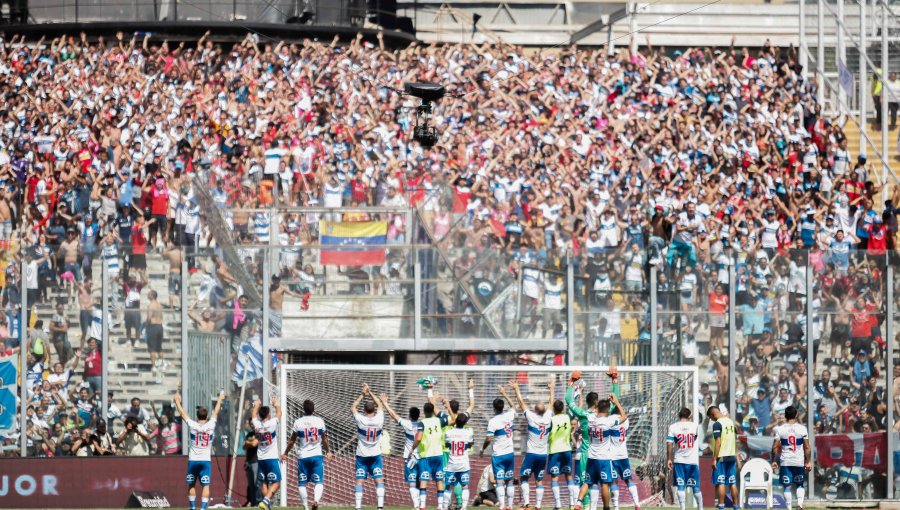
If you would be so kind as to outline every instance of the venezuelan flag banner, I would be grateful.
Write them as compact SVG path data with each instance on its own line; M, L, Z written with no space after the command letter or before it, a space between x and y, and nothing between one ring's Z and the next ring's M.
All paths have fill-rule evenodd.
M385 263L385 246L387 238L387 221L359 222L340 222L320 221L320 243L322 247L320 253L320 265L343 265L347 266L380 265Z

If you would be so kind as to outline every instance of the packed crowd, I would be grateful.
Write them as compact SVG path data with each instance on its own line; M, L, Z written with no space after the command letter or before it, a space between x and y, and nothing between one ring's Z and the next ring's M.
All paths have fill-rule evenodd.
M272 242L272 232L284 246L279 271L288 281L280 292L307 295L316 289L315 246L320 218L344 221L387 219L389 244L410 243L408 216L390 208L416 207L429 235L452 259L444 270L460 275L477 268L475 280L522 281L522 308L505 306L506 334L564 335L563 252L576 266L580 332L593 344L649 338L646 301L649 267L657 266L663 338L677 338L683 359L710 367L715 401L728 401L727 357L738 359L737 412L748 431L768 431L786 405L805 399L805 299L823 311L811 331L828 372L817 373L816 414L843 419L822 420L822 430L882 429L886 403L874 377L884 366L882 262L878 258L895 245L897 187L876 206L880 188L865 157L850 154L840 125L821 114L814 82L805 81L792 49L689 48L670 52L647 43L644 51L584 49L534 53L512 46L418 45L395 51L357 38L345 44L267 42L251 35L233 47L202 38L195 44L160 42L120 36L111 41L66 37L32 44L15 36L0 43L0 88L4 95L0 134L0 241L10 248L4 286L6 349L17 348L19 281L31 303L47 303L54 288L67 298L51 307L78 307L83 344L58 340L62 321L47 328L54 336L39 354L29 342L30 366L36 366L34 415L49 440L59 428L99 425L106 420L72 418L70 410L97 397L96 365L86 366L102 347L93 332L98 264L105 264L121 293L127 340L136 341L149 303L157 303L157 292L146 286L147 254L165 256L173 269L187 256L190 269L209 273L208 304L191 311L199 329L231 324L235 347L258 325L249 311L240 322L215 308L233 309L238 285L223 260L199 269L194 255L211 241L192 177L197 176L231 228L241 254L258 263L252 246ZM394 93L407 81L440 81L450 92L435 108L440 142L431 150L410 141L415 112L410 98ZM729 267L737 272L739 351L730 354L726 341ZM386 282L410 277L412 261L397 253L382 267L360 269ZM88 398L77 384L45 391L49 368L82 372ZM441 292L435 312L472 312L464 296ZM153 369L164 367L155 321L146 313ZM323 214L272 213L273 206L333 208ZM808 297L803 284L808 264L816 271L816 290ZM370 292L399 292L400 285L372 285ZM452 334L479 333L464 320ZM143 420L133 430L151 430ZM22 258L29 270L17 274Z

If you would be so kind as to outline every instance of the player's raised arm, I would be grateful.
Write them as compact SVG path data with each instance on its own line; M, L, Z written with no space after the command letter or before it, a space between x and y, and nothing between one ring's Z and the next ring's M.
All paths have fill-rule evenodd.
M362 389L359 395L355 401L351 404L350 411L352 415L356 415L358 413L359 405L361 404L365 397L368 389L368 385L363 385Z
M271 402L276 414L276 418L280 420L282 417L282 409L278 400L278 399L273 397Z
M474 412L475 406L475 400L474 393L475 383L473 379L470 379L468 382L469 405L467 409L467 413L471 416Z
M518 382L515 380L510 380L509 385L513 388L515 395L516 399L523 412L527 410L528 408L527 404L522 396Z
M389 404L388 401L389 400L388 396L385 392L381 392L380 399L383 405L385 410L390 417L395 421L399 422L401 419L399 415L395 412Z
M575 380L570 379L568 386L566 390L565 401L570 411L575 417L580 418L584 418L587 414L583 407L574 401L574 389Z
M506 389L503 385L499 385L498 388L499 392L510 406L513 411L518 411L515 403L510 397Z
M251 409L251 419L255 420L256 419L258 418L258 412L261 406L261 401L257 399L258 400L255 400Z
M189 419L189 417L183 408L181 400L180 392L176 392L173 399L175 406L177 411L181 417L185 421Z
M219 395L211 417L212 420L216 420L218 415L221 410L222 403L225 398L225 392L221 391Z
M370 397L376 405L379 410L383 410L384 406L382 402L375 394L375 393L370 390L369 389L368 393Z
M456 420L456 415L453 411L448 400L442 395L436 390L430 394L428 398L430 403L437 408L437 401L439 400L445 410L447 419L445 420L450 424L454 424Z
M620 422L625 422L628 418L627 412L624 408L619 401L617 396L613 393L611 393L609 398L612 403L619 411L620 418Z

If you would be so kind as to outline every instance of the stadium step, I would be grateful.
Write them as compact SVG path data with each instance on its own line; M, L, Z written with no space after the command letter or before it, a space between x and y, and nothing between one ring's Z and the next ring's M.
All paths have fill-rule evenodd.
M888 140L889 138L888 152L885 158L888 162L894 174L900 177L900 160L898 157L897 136L900 129L896 128L893 130L889 131ZM858 126L852 122L847 122L843 128L848 140L848 149L852 156L852 163L855 163L856 155L860 154L860 134ZM871 146L868 146L866 152L870 157L868 158L873 168L871 180L877 184L881 184L881 169L874 157L874 153ZM881 152L881 136L880 125L876 125L870 118L868 133L869 138L875 143L878 151ZM876 209L880 210L884 204L880 198L875 203ZM888 184L892 183L893 179L888 175Z
M159 371L159 378L152 373L149 353L143 340L139 340L133 349L129 342L120 345L119 340L125 337L124 320L120 302L113 301L114 311L109 330L109 345L108 388L115 393L113 403L122 410L134 396L140 398L148 409L151 402L159 409L165 404L170 404L174 392L181 384L181 329L180 313L174 310L165 309L162 353L171 366ZM69 341L77 349L80 340L79 311L75 297L69 300L64 287L55 287L48 290L48 303L35 304L36 317L48 325L55 313L55 303L60 301L67 302L66 313L70 323ZM168 304L168 264L158 253L148 253L147 262L148 286L159 293L159 302ZM93 266L94 281L100 283L102 270L98 259ZM147 300L145 291L142 295L142 305L146 306ZM189 286L195 286L200 279L191 279ZM75 381L81 383L81 376L76 374ZM96 296L101 286L95 284ZM142 313L142 319L146 317L145 309Z

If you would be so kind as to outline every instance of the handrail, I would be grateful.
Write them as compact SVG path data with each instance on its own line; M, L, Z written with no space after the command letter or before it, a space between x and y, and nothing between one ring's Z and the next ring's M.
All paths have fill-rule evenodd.
M900 179L891 167L888 161L868 135L865 130L851 113L849 107L840 98L840 91L839 86L835 86L830 79L822 75L820 81L828 85L829 89L836 97L836 101L839 105L846 113L848 119L856 125L860 133L866 141L871 147L877 157L880 161L883 167L887 169L889 175L893 177L894 182L900 184Z
M867 134L866 127L861 125L852 114L850 109L841 98L839 85L835 86L831 79L826 76L824 72L820 73L817 59L807 48L800 48L806 53L807 57L816 66L810 66L814 71L820 82L827 85L834 96L834 100L846 114L847 118L857 126L861 135L870 146L882 164L883 170L887 170L886 174L892 176L895 183L900 183L900 179L890 165L889 161ZM848 32L843 23L826 2L822 2L818 5L825 5L839 28L843 30L848 39L856 49L860 58L865 58L866 65L879 70L862 50L854 39L852 34ZM882 89L888 93L896 102L900 101L887 86L882 73L873 73L882 84ZM882 1L883 6L887 4Z

